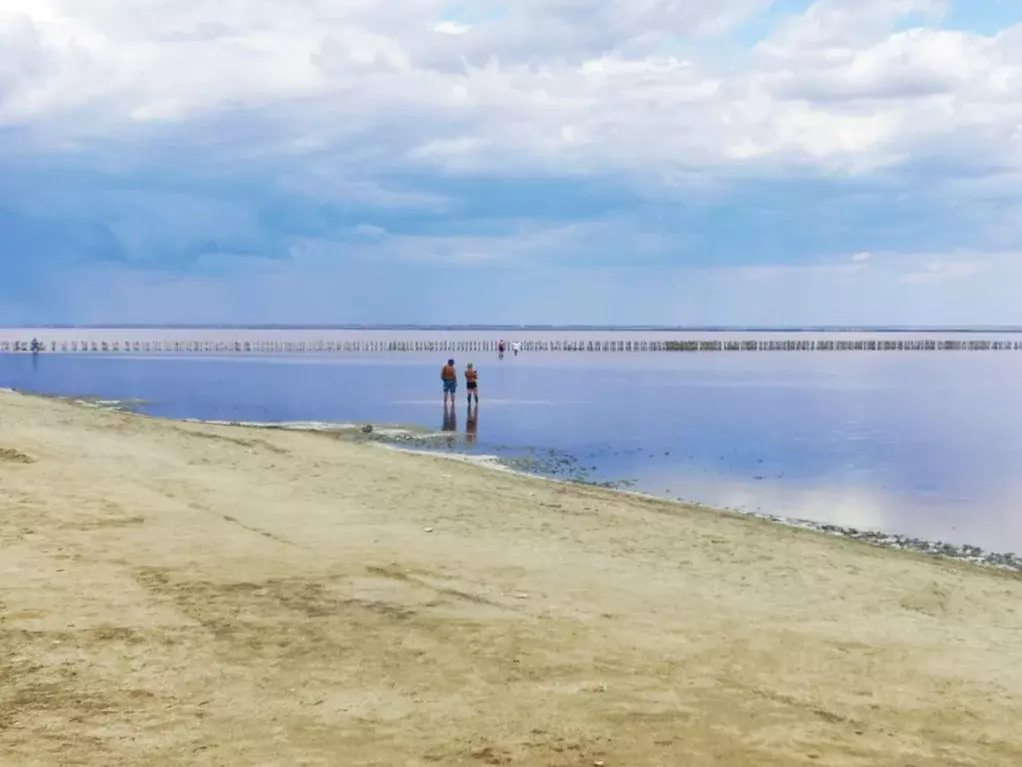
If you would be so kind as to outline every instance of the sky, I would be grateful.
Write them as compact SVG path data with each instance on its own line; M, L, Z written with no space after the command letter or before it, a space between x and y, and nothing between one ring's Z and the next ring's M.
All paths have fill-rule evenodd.
M0 324L307 324L1022 325L1022 5L1016 0L491 0L452 3L428 0L0 0Z

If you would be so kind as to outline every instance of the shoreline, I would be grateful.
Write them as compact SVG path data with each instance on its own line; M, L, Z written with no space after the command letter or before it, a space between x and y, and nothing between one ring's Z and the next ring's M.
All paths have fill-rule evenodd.
M695 501L671 498L636 490L538 474L514 468L498 455L476 454L453 452L437 452L381 443L381 447L419 455L434 455L446 459L460 461L496 471L501 471L554 483L600 488L610 492L642 499L677 505L684 508L697 508L708 512L756 519L785 527L810 531L869 545L877 548L918 553L937 558L955 561L1022 574L1022 557L1011 552L1005 553L987 551L969 544L957 545L876 530L866 530L803 519L726 507L715 506Z
M886 548L708 507L525 474L472 455L417 452L349 429L344 435L187 422L0 391L0 747L5 767L73 763L89 767L124 765L400 764L463 767L494 764L780 767L803 764L945 767L951 763L1008 766L1022 763L1022 633L1022 577L1014 572Z
M904 551L1022 574L1022 554L990 551L970 544L954 544L880 530L863 529L768 513L713 505L685 499L676 499L631 489L613 481L600 483L546 474L521 468L519 462L496 454L470 453L447 448L443 449L409 447L429 440L444 441L444 432L413 424L367 424L351 422L301 421L287 422L229 421L209 419L178 419L157 417L130 408L140 403L136 400L117 400L41 394L13 389L0 389L25 396L57 399L77 405L125 413L140 417L173 422L310 433L352 438L412 454L431 455L467 463L491 470L501 471L551 482L598 488L639 498L678 504L683 507L696 507L712 512L738 515L797 529L802 529L889 550ZM372 428L369 433L364 432L367 425Z

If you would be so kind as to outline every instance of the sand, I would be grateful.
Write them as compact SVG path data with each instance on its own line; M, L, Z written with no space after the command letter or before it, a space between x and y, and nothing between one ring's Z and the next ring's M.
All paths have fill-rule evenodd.
M541 480L324 435L164 421L0 392L0 765L670 765L990 766L1022 764L1022 583L1018 575L889 550L700 508Z

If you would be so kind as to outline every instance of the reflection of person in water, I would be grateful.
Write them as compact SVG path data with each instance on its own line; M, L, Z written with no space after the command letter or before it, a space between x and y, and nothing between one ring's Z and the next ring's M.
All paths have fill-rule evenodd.
M478 403L474 406L471 404L468 405L466 421L466 444L475 444L477 436L478 412Z
M445 401L444 406L444 413L442 431L448 434L447 440L449 444L453 445L457 428L456 409L452 398L450 405Z

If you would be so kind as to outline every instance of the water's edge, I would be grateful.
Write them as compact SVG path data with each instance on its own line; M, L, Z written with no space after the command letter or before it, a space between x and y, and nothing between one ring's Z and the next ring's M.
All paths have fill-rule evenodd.
M364 424L345 422L247 422L194 419L165 419L140 412L141 402L77 397L50 397L82 406L113 410L147 418L223 426L298 431L352 439L403 452L430 455L461 461L485 468L553 482L599 488L636 497L750 517L773 523L843 538L886 549L906 551L1014 572L1022 574L1022 557L1013 553L990 552L973 545L956 545L877 530L866 530L730 507L715 507L705 504L663 497L627 489L631 481L593 482L578 474L556 475L549 465L564 462L571 466L570 458L553 456L546 464L537 460L457 451L450 447L449 435L419 425L379 424ZM30 396L49 396L26 392L18 392Z
M389 449L462 461L493 470L497 470L557 483L599 487L608 491L645 499L754 518L768 522L848 539L882 548L915 552L939 558L951 559L972 564L1022 573L1022 557L1011 553L988 552L979 547L966 544L958 546L939 541L934 541L875 530L864 530L808 520L728 507L716 507L701 503L664 497L627 489L614 483L600 483L553 477L517 468L513 462L500 456L451 452L437 452L381 441L381 446Z

